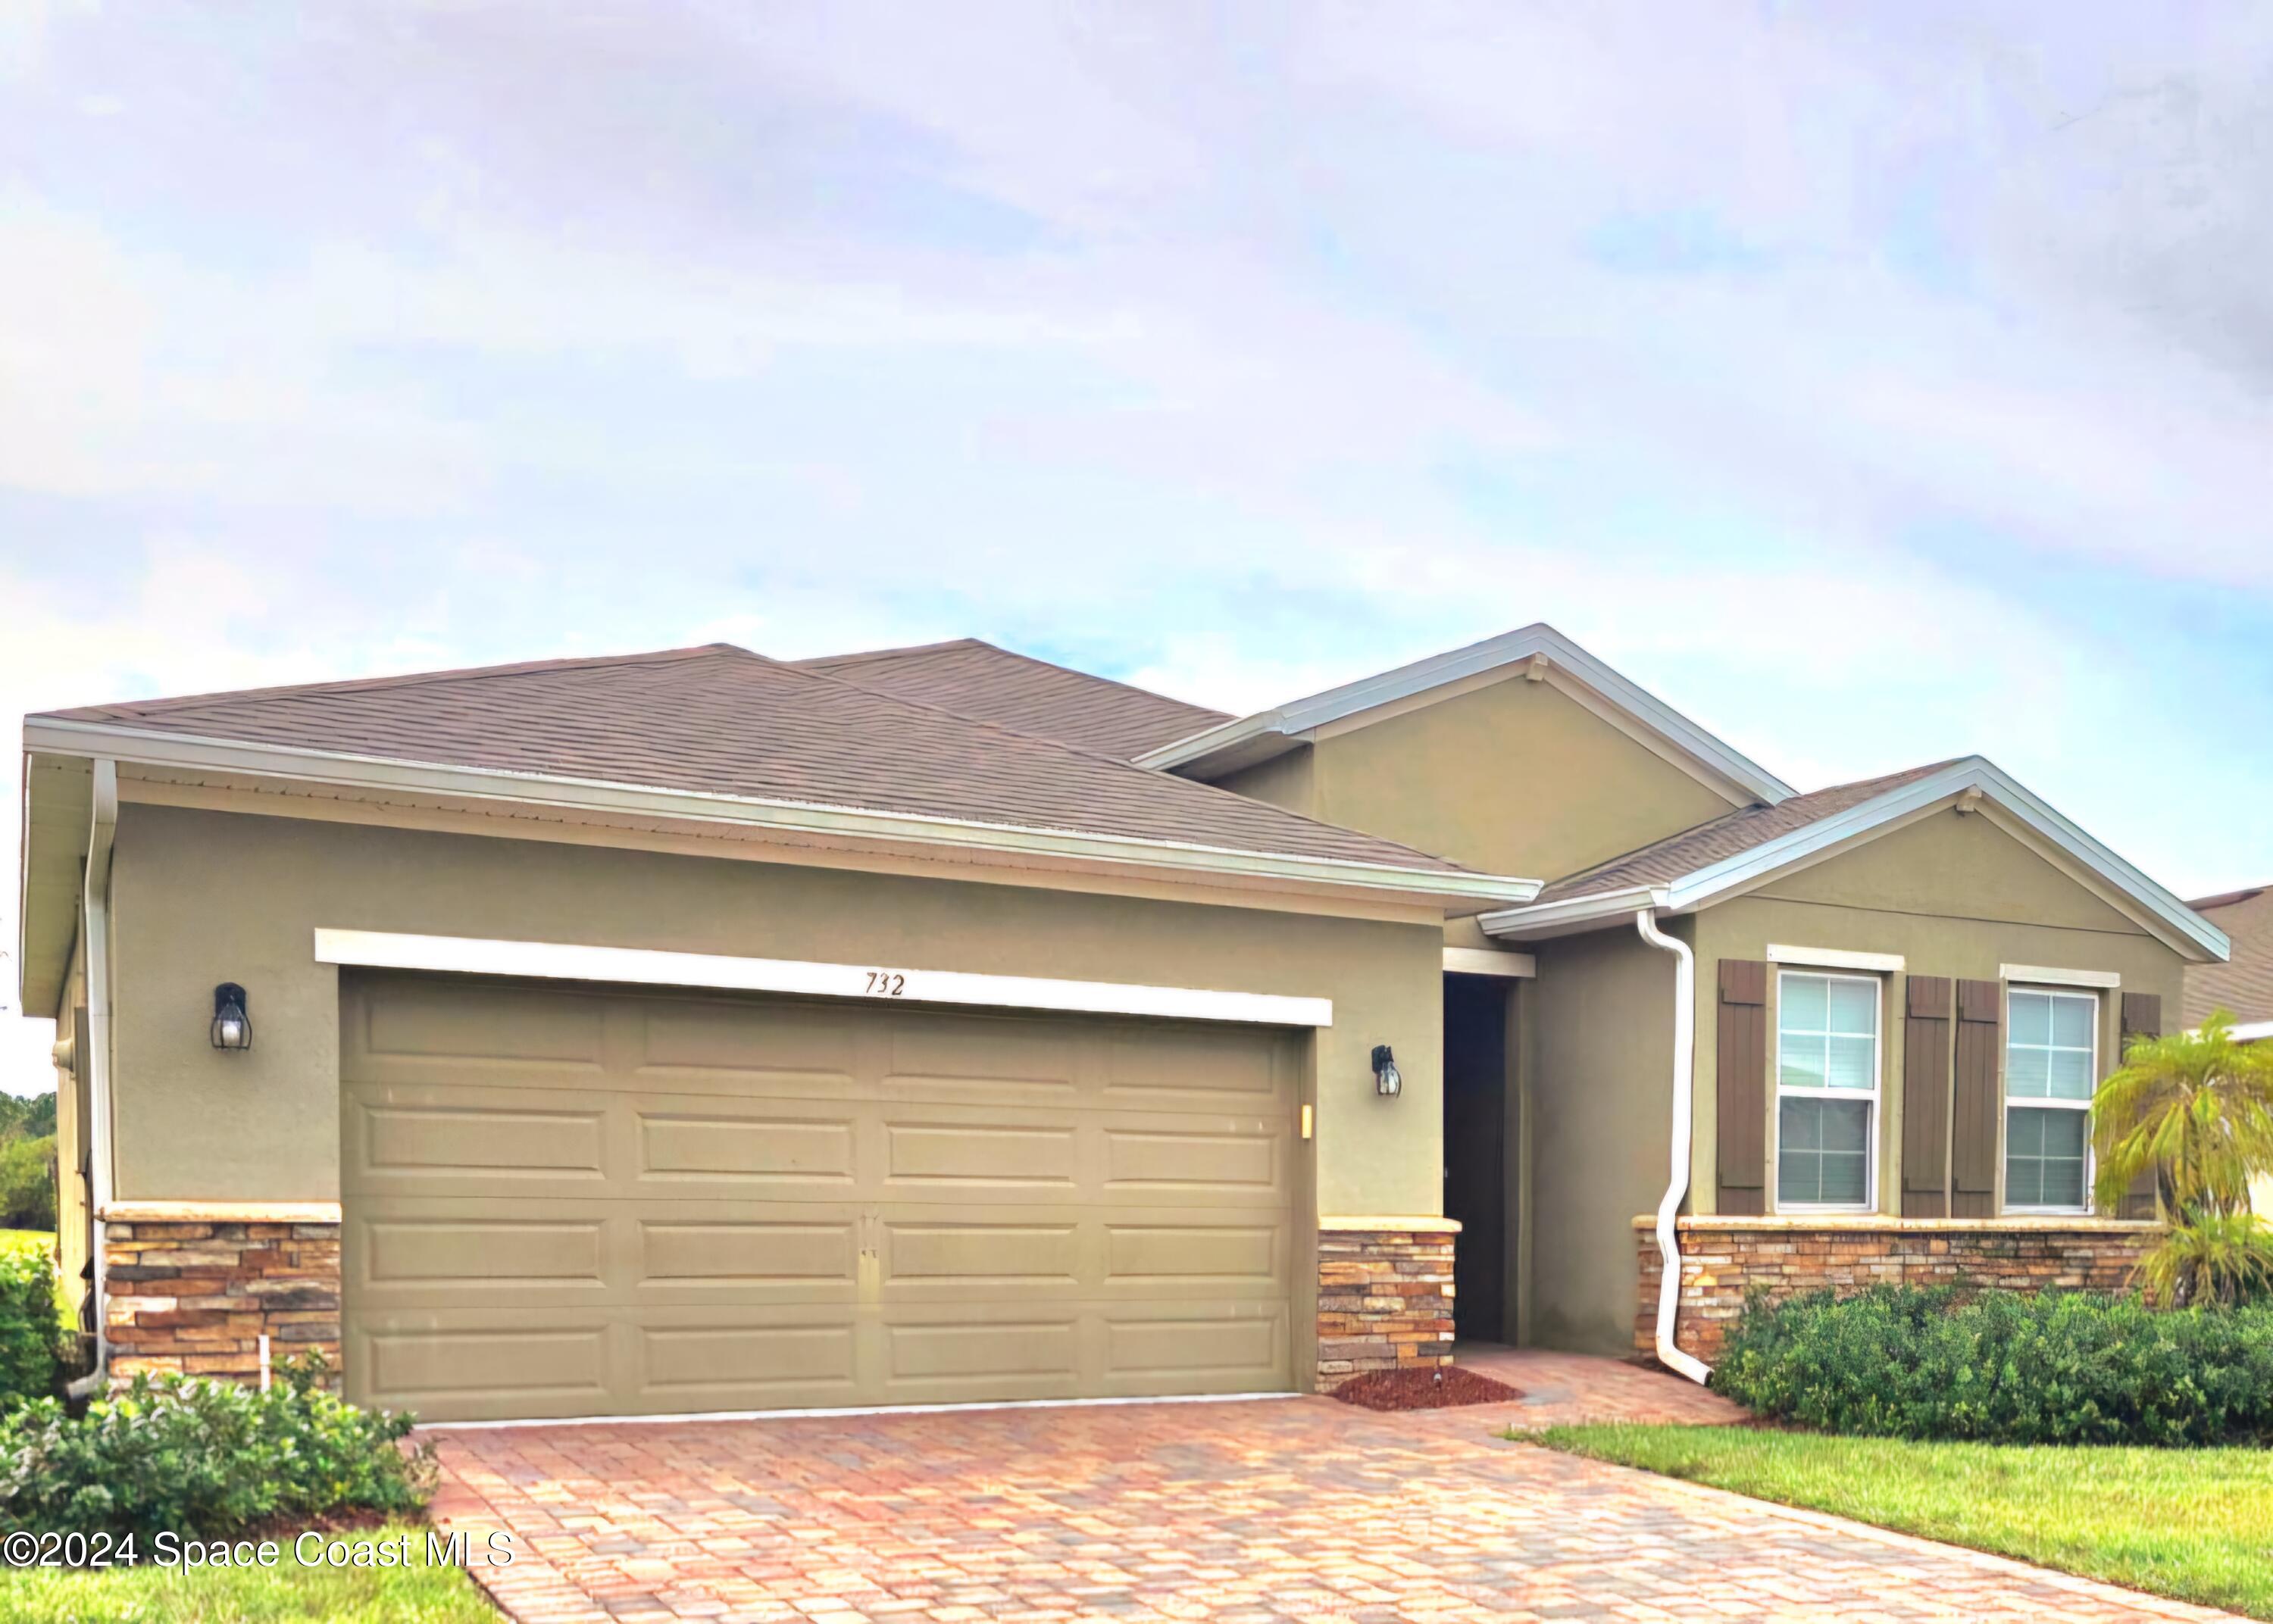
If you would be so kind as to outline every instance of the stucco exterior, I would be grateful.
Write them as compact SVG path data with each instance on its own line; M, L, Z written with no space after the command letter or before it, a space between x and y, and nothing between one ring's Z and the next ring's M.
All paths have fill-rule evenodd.
M1675 961L1628 930L1594 932L1542 944L1536 979L1527 987L1522 1011L1524 1213L1519 1298L1521 1340L1531 1344L1616 1356L1628 1350L1637 1286L1631 1224L1635 1213L1654 1209L1665 1186L1669 1151Z
M2116 973L2123 990L2161 996L2167 1022L2177 1021L2185 964L2177 953L1984 814L1943 811L1696 915L1692 939L1698 955L1697 1133L1692 1154L1692 1212L1712 1213L1715 1208L1716 994L1713 966L1722 958L1761 960L1771 945L1900 954L1909 973L1994 981L2006 963ZM1877 1209L1893 1214L1900 1209L1902 1032L1891 978L1882 1002ZM2114 1066L2119 1015L2116 999L2102 999L2100 1044L2102 1074Z
M1322 996L1334 999L1335 1023L1316 1036L1309 1085L1317 1106L1316 1211L1426 1216L1439 1212L1440 934L1430 926L988 884L131 804L121 809L115 857L116 1169L120 1200L334 1201L339 1194L338 972L311 957L318 926L861 962ZM257 1041L251 1052L222 1054L209 1045L212 986L228 979L247 987ZM1367 1058L1375 1043L1393 1044L1406 1080L1401 1100L1377 1096Z
M1581 705L1551 681L1529 682L1519 670L1344 722L1313 742L1221 778L1219 785L1312 817L1393 839L1489 872L1549 879L1569 874L1729 812L1732 804L1700 780ZM1458 918L1445 926L1454 945L1485 944L1474 922Z

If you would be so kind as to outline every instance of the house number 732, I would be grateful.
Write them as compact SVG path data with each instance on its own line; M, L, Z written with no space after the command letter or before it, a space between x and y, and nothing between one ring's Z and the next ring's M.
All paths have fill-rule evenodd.
M871 970L866 973L866 984L865 991L869 995L897 998L904 993L904 974L879 970Z

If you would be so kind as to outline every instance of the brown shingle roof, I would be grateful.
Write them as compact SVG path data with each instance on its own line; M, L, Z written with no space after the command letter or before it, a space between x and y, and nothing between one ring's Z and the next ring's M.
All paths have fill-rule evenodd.
M1017 654L972 638L946 642L814 658L793 663L941 708L1127 760L1229 720L1223 713Z
M1668 883L1950 767L1954 759L1792 797L1776 805L1740 809L1574 874L1559 879L1542 888L1535 902L1544 903L1577 896Z
M720 644L618 657L559 661L107 705L50 713L49 719L104 722L148 730L412 761L1194 844L1274 855L1359 861L1446 873L1459 865L1389 841L1315 821L1262 803Z
M2242 1023L2273 1020L2273 885L2226 893L2188 904L2228 934L2232 947L2230 962L2188 965L2185 972L2184 1020L2188 1027L2196 1026L2217 1008L2226 1008Z

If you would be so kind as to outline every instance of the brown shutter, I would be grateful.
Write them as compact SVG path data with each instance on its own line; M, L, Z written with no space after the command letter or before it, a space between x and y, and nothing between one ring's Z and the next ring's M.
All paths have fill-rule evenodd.
M1944 1217L1948 1216L1948 1146L1951 1100L1951 1032L1954 985L1948 977L1908 977L1903 1055L1902 1215L1907 1217Z
M1766 1212L1765 1176L1767 1046L1766 1020L1767 965L1764 961L1719 960L1719 999L1716 1025L1717 1162L1718 1213L1754 1216Z
M1956 1019L1951 1141L1952 1217L1993 1217L1999 1141L2002 984L1995 981L1959 980L1955 985Z
M2161 1031L2160 995L2126 992L2121 997L2118 1066L2134 1037L2158 1037ZM2157 1171L2150 1168L2141 1174L2119 1200L2116 1216L2125 1218L2155 1218L2157 1208Z

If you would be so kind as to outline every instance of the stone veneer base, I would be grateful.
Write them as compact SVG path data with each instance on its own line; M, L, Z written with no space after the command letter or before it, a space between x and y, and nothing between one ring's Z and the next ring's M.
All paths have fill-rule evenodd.
M1316 1387L1326 1392L1354 1374L1383 1369L1434 1368L1452 1363L1454 1236L1448 1226L1430 1230L1328 1228L1319 1232Z
M2149 1225L2104 1219L1903 1220L1893 1218L1816 1220L1784 1215L1774 1217L1685 1217L1677 1221L1684 1270L1675 1345L1709 1363L1718 1358L1728 1329L1754 1289L1776 1300L1830 1287L1843 1297L1879 1283L2033 1291L2052 1288L2120 1292L2153 1235ZM1638 1354L1654 1359L1655 1316L1662 1269L1652 1218L1635 1219L1641 1275L1634 1343Z
M252 1381L259 1376L259 1337L270 1337L272 1361L320 1351L337 1373L340 1367L341 1246L339 1224L139 1220L107 1222L101 1233L109 1300L101 1307L112 1350L110 1369L114 1387L143 1372L170 1371Z

